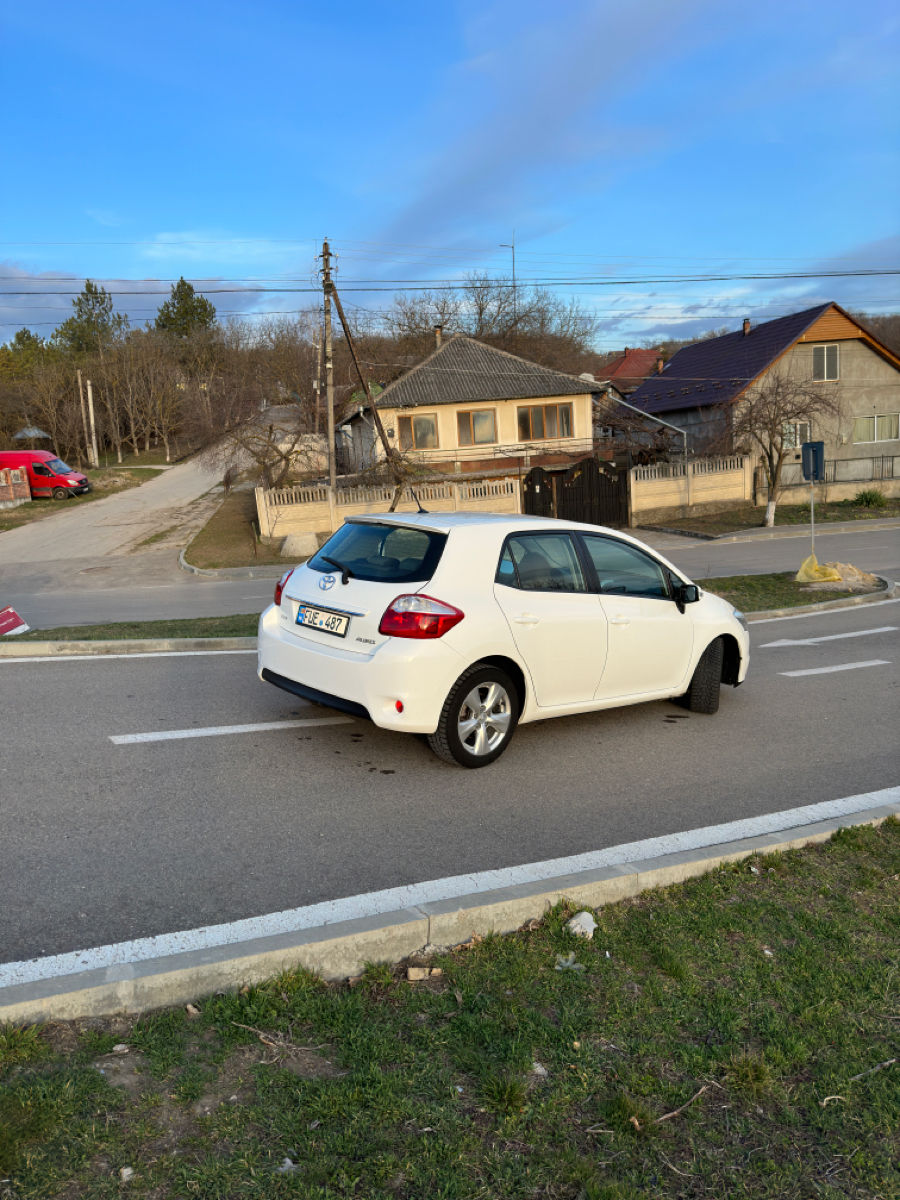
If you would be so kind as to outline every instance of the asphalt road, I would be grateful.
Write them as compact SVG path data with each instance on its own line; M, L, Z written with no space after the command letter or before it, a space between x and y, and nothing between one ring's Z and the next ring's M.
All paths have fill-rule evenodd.
M900 692L900 599L846 610L754 624L751 676L741 689L724 689L719 715L697 716L667 702L643 705L520 728L507 754L489 768L471 772L442 764L417 739L391 733L301 702L256 679L253 654L0 661L4 712L0 750L0 866L0 962L19 960L244 918L383 888L557 857L895 785L900 773L897 738ZM312 722L243 732L222 732L222 726ZM130 735L173 733L167 740L130 740Z
M72 558L20 565L5 558L6 535L0 535L0 606L13 605L33 628L122 621L227 615L261 610L270 600L274 582L269 579L213 579L190 575L178 568L176 552L167 550L90 560ZM809 552L809 535L756 539L735 543L711 542L644 531L638 536L659 550L694 579L796 569ZM819 560L843 561L900 581L900 526L878 530L818 531L816 541Z

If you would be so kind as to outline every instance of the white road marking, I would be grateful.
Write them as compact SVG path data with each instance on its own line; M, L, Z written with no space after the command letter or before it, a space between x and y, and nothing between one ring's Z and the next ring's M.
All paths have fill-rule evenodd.
M778 673L788 677L796 677L839 672L891 664L888 660L871 660L860 662L792 671Z
M827 635L805 639L784 639L755 647L756 649L771 648L779 648L793 646L811 646L828 641L859 637L895 631L898 627L889 626L849 632L833 635Z
M621 845L568 857L444 878L347 897L224 924L154 936L37 959L0 964L0 988L120 964L140 962L178 953L238 943L243 941L392 912L515 885L523 886L595 869L626 864L638 864L646 870L650 860L664 855L714 846L885 807L900 808L900 785L885 789Z
M881 601L876 601L863 606L849 606L844 608L792 614L786 616L763 618L755 620L752 613L745 614L749 623L754 625L791 620L797 620L846 614L848 610L852 611L858 609L867 613L873 608L900 603L900 597Z
M186 729L157 731L120 735L110 735L109 740L117 745L126 745L196 738L260 732L290 728L301 728L349 723L353 723L351 717L336 716L313 719L301 719L212 727L202 727Z
M118 659L160 658L192 656L257 654L257 649L228 649L185 651L165 651L153 652L57 655L28 657L0 656L0 664L53 662L55 663L73 661L92 661Z

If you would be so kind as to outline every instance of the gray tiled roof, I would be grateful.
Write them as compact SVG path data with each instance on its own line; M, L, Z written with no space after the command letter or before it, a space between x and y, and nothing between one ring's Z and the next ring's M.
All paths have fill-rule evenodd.
M394 409L471 402L586 394L601 391L598 384L541 366L463 335L454 335L416 366L386 387L377 400L379 409Z

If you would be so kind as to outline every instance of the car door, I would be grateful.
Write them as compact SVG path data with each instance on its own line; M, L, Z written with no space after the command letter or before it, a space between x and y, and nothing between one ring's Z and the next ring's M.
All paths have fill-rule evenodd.
M605 666L596 694L597 699L607 700L675 689L683 682L690 661L693 644L693 623L689 615L679 610L672 597L667 568L647 552L613 537L583 534L581 540L595 573L602 607L608 623L608 647Z
M28 467L32 492L36 495L48 495L54 486L54 477L52 471L44 463L31 461Z
M606 655L606 620L598 597L590 589L572 537L569 533L543 532L511 535L504 543L493 592L508 622L513 638L531 676L538 705L545 708L591 701L599 684Z

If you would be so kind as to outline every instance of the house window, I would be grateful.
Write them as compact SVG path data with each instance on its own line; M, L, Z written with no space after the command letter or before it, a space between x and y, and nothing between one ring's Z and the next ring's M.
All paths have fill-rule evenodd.
M813 346L813 380L817 382L822 381L833 381L839 379L839 357L837 344Z
M495 411L491 410L459 411L457 415L458 435L458 446L470 446L495 443L497 441Z
M552 404L517 408L519 440L530 441L572 437L572 404Z
M854 420L853 443L868 443L878 441L900 440L900 413L880 414L868 417L859 417Z
M807 422L789 422L784 424L783 429L783 443L784 449L798 449L803 443L811 440L810 435L810 424Z
M438 448L437 421L436 415L417 415L410 417L402 416L398 418L399 441L401 450L421 450Z

